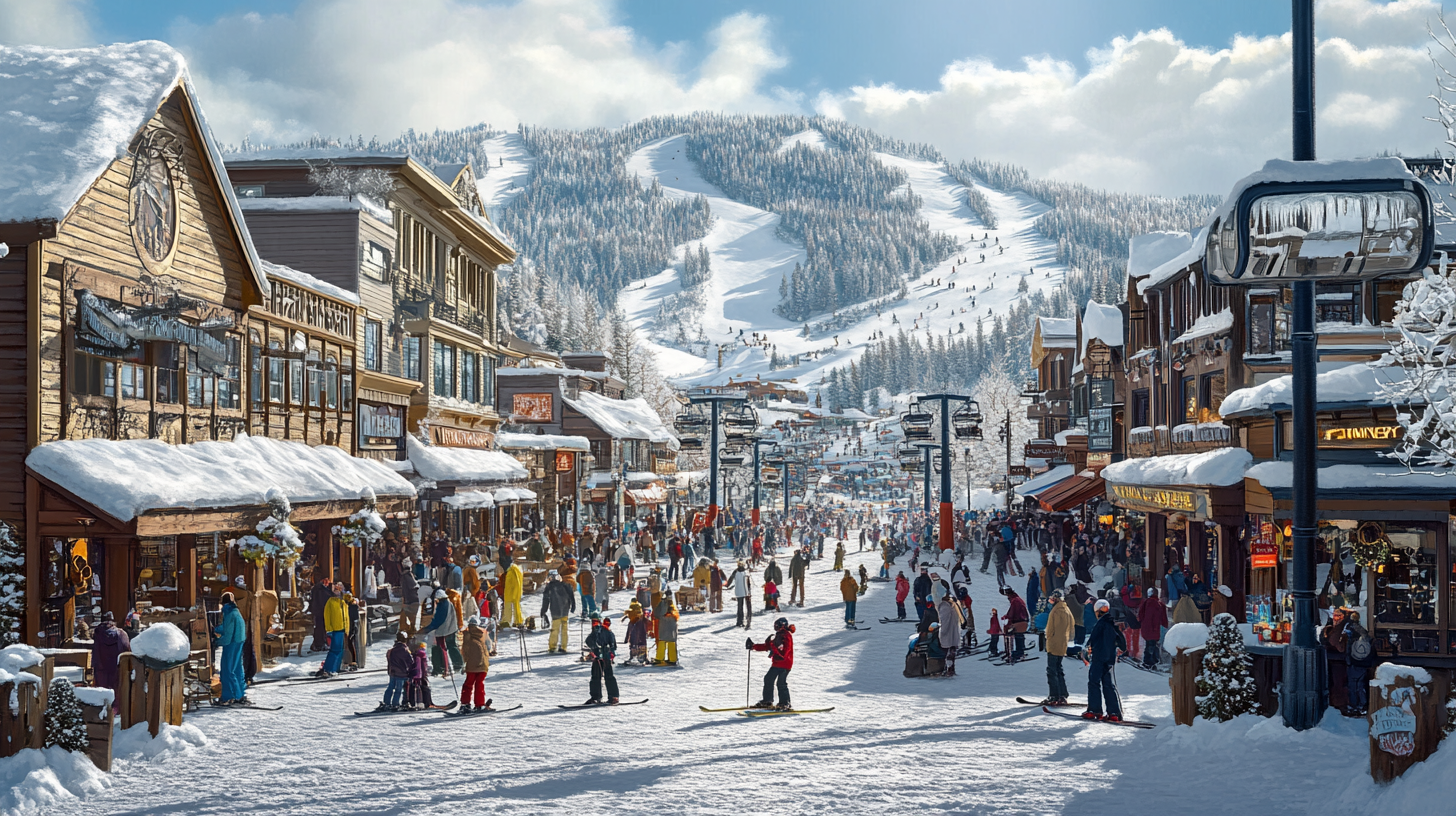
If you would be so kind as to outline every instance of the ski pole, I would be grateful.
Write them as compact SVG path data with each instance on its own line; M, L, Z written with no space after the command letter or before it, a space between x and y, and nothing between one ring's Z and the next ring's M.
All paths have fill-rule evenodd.
M753 651L748 649L747 669L745 693L745 707L750 706L751 686L751 659Z

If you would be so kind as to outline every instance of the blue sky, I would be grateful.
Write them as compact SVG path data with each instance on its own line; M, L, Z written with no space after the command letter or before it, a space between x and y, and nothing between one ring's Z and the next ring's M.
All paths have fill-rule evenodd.
M225 141L289 142L316 134L391 138L406 129L452 128L484 122L505 130L522 123L560 127L618 126L647 116L700 111L834 115L898 138L931 143L953 160L974 157L1022 165L1035 174L1142 193L1223 192L1230 181L1289 151L1289 0L925 0L895 3L884 0L307 0L0 0L0 43L71 46L150 38L167 40L185 54L213 126ZM1319 155L1329 158L1456 151L1432 117L1435 85L1426 28L1451 0L1317 0Z

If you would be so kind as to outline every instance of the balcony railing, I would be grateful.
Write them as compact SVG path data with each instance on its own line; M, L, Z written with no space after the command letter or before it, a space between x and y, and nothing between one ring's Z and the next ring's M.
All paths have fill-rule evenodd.
M1203 422L1178 425L1172 429L1172 452L1179 454L1198 453L1228 447L1234 444L1234 437L1230 427L1221 422Z

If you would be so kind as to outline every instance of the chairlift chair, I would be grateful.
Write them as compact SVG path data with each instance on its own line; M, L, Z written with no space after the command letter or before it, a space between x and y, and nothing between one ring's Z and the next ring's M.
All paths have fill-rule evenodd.
M933 415L921 409L919 405L912 405L909 411L901 416L901 422L903 434L906 440L924 440L928 441L932 439L932 428L934 420Z
M700 451L704 449L705 445L702 438L695 436L684 436L679 438L680 449L684 451Z
M966 402L952 414L951 419L952 429L955 436L961 439L977 439L982 438L982 432L980 427L983 421L983 416L976 401L971 400Z

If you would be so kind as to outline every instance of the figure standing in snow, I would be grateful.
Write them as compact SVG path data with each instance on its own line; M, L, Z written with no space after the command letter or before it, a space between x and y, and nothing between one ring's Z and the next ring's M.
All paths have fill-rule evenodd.
M792 710L787 678L793 666L793 634L796 628L782 617L775 621L773 634L761 644L755 644L751 638L747 640L747 648L753 651L768 652L771 657L771 667L765 676L762 698L752 708L777 708L781 710ZM778 705L774 706L774 691L777 687Z
M1083 659L1089 670L1088 691L1088 710L1081 715L1087 719L1100 719L1112 722L1120 722L1122 717L1119 695L1113 678L1113 668L1119 655L1125 652L1126 644L1109 613L1110 605L1106 599L1098 599L1093 606L1097 620L1089 636ZM1104 700L1106 705L1105 716L1103 710Z
M585 645L592 658L589 705L597 705L602 703L603 683L605 683L608 705L618 704L618 688L613 669L615 656L616 640L607 623L603 621L600 615L593 613L592 618L592 631L587 637Z
M218 645L222 648L220 705L247 704L242 650L246 637L246 625L230 591L222 594L221 622L216 632Z

